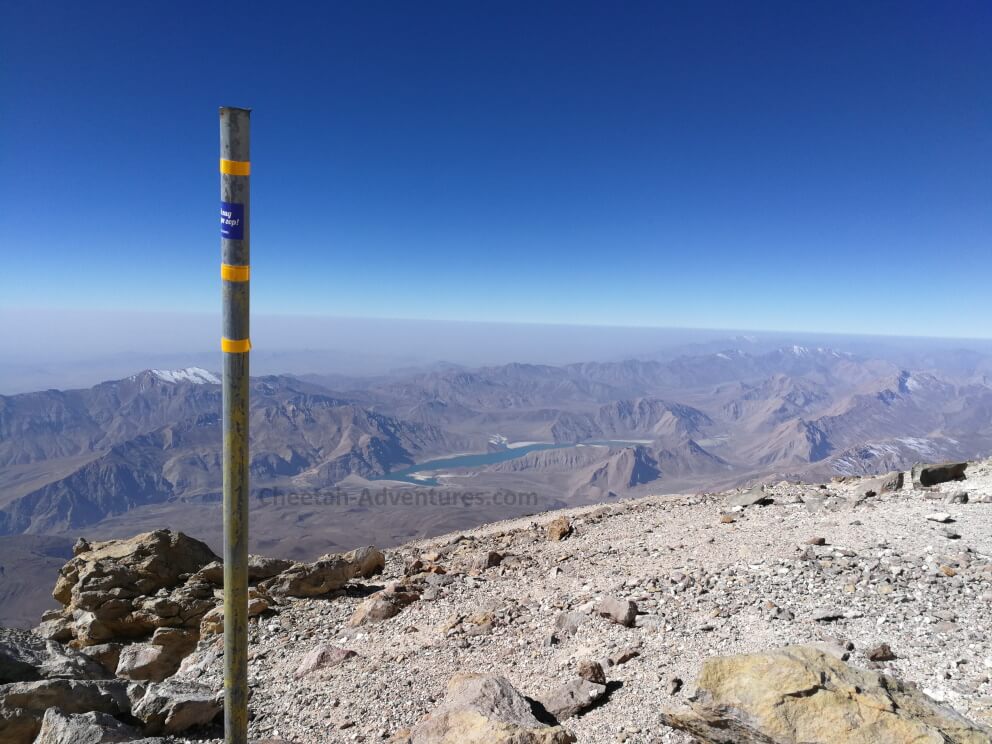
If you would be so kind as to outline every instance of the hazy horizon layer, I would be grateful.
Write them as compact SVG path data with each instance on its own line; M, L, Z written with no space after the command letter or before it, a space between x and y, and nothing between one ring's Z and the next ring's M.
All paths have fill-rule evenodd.
M992 339L935 338L716 329L573 325L276 315L261 315L253 318L252 374L310 374L367 377L444 363L474 367L515 362L556 365L588 361L615 361L625 359L664 359L736 348L758 352L784 345L828 346L851 352L885 356L899 363L919 365L919 355L952 350L992 351ZM54 388L86 387L150 368L169 369L196 366L218 371L221 352L211 350L217 343L219 315L207 313L29 310L0 309L0 344L4 350L4 364L0 366L0 395Z

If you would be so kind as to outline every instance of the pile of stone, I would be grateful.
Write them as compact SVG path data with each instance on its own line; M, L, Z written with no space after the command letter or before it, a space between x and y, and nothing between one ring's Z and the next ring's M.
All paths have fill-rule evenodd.
M173 734L212 723L223 707L220 685L172 678L204 639L223 630L223 565L206 544L177 532L161 530L121 540L92 543L79 539L74 548L74 556L62 569L52 596L64 607L46 613L35 632L3 630L0 639L0 740L6 744L94 741L126 741L159 734ZM252 556L249 563L250 594L249 613L253 618L273 613L285 599L333 595L354 578L369 578L383 571L383 552L369 546L343 555L326 555L309 564Z
M0 632L0 740L6 744L64 744L84 742L165 741L147 736L175 733L210 723L223 708L220 693L211 687L186 682L137 683L111 677L101 665L85 654L54 641L46 641L30 631L5 629ZM122 720L132 721L134 725L125 724Z

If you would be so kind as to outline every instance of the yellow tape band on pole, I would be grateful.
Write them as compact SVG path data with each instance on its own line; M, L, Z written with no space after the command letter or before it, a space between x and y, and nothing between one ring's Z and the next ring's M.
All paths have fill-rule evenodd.
M236 161L224 159L220 159L220 173L228 175L241 176L250 176L251 166L250 161Z
M250 279L250 266L231 265L227 264L221 264L221 276L222 280L236 282L248 282Z
M233 340L222 337L221 344L222 352L229 353L244 353L250 351L251 347L250 339L243 339Z

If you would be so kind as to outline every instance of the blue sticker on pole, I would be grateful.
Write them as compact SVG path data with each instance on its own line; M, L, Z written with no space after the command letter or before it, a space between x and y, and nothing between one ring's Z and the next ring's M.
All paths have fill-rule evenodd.
M244 232L244 205L239 203L232 203L221 201L220 216L221 234L222 238L236 240L243 240Z

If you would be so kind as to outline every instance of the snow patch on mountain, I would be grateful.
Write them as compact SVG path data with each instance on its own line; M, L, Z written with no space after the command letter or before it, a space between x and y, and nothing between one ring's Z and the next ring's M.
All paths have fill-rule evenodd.
M849 449L834 459L833 468L837 473L845 475L862 475L906 468L914 462L923 460L936 461L953 457L958 454L959 441L950 437L927 438L923 437L899 437L888 440L868 442Z
M197 367L189 367L184 369L174 370L151 370L152 374L164 381L172 383L189 382L195 384L220 384L221 380L214 374L204 369Z

